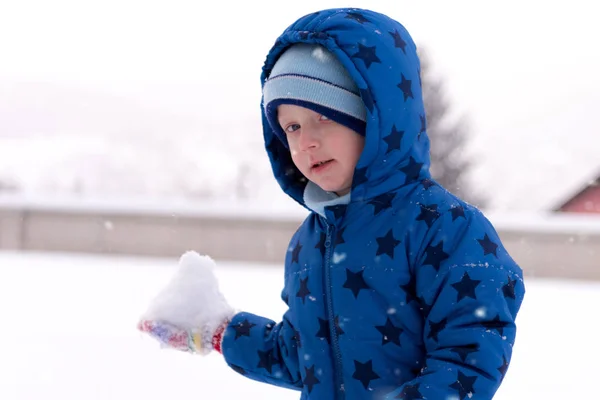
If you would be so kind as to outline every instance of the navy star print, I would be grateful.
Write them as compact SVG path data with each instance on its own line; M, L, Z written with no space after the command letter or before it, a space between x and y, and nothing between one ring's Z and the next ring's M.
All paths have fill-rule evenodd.
M292 263L298 263L299 261L299 257L302 246L299 241L298 241L296 245L293 250L292 255Z
M415 274L411 274L410 277L409 282L400 286L405 293L406 295L406 304L408 304L412 301L416 301L415 293L416 283L416 278Z
M378 256L383 254L387 254L392 260L394 257L394 253L395 247L401 242L393 237L393 232L391 228L385 236L376 238L378 245L378 249L376 255Z
M483 249L484 253L484 255L492 254L493 255L497 258L497 253L496 253L498 246L496 243L492 242L487 233L486 232L483 239L479 239L477 240Z
M428 227L431 227L435 221L439 218L440 214L437 210L438 206L436 204L424 205L420 204L421 213L417 216L416 221L424 221Z
M351 376L355 379L360 381L363 385L365 389L368 389L370 382L375 379L379 379L381 377L373 371L372 360L367 361L366 363L362 363L359 361L355 360L355 373Z
M421 394L419 390L420 384L418 383L414 385L406 385L403 389L401 393L396 397L397 399L408 400L421 400L423 399L423 395Z
M351 290L355 298L358 298L358 294L360 293L360 290L369 289L369 287L365 281L363 277L364 271L360 271L354 274L350 269L346 269L346 273L347 277L343 287Z
M410 156L408 165L405 166L399 169L406 175L406 182L411 181L417 178L420 174L423 164L424 163L418 163L412 156L411 158Z
M394 125L390 134L383 139L387 144L388 146L386 153L386 154L391 152L394 150L400 150L401 146L401 142L405 131L401 131L397 130L395 125Z
M248 321L248 319L246 319L241 322L237 324L233 325L233 329L234 329L236 333L235 336L235 340L236 340L243 336L247 336L250 337L250 329L257 325Z
M450 209L452 217L452 221L454 221L459 218L461 217L466 219L463 206L459 205L455 206L454 206Z
M365 46L361 43L358 43L359 51L351 57L362 59L367 69L374 63L381 63L381 60L377 57L376 52L376 46Z
M394 41L394 46L397 48L401 48L404 54L405 53L406 55L406 49L405 51L406 43L402 38L400 34L397 30L392 31L394 32L389 32L392 37L393 37Z
M430 326L430 331L427 337L437 342L439 333L444 329L445 329L447 323L447 319L445 318L438 322L436 323L430 320L429 322Z
M266 351L262 351L258 350L259 363L258 363L257 367L266 369L269 373L272 373L272 368L274 363L276 363L275 359L274 361L274 356L272 348L271 350Z
M436 246L429 245L425 251L426 255L425 262L424 260L423 265L431 265L439 273L440 266L443 261L449 258L449 255L443 251L443 241L440 241Z
M308 392L311 393L315 384L321 383L315 375L315 368L314 364L313 366L309 368L305 367L305 376L306 376L303 382L303 383L307 388L308 386Z
M412 91L411 84L411 80L406 79L406 78L403 73L401 76L401 82L397 85L401 90L403 92L404 100L405 102L409 98L414 98Z
M315 245L315 248L319 249L322 257L325 257L326 249L325 245L327 238L327 236L324 232L320 234L320 238L319 242Z
M388 317L384 326L378 326L374 327L382 334L382 345L385 345L389 343L393 343L401 347L400 340L400 336L404 329L394 326L389 317Z
M457 303L461 301L464 297L469 297L476 300L475 288L482 282L479 280L474 280L470 278L469 273L465 272L460 282L458 282L451 285L457 292Z
M391 207L396 194L393 192L388 192L374 198L373 200L369 201L369 205L370 204L374 206L374 216L378 215L381 212Z
M457 381L448 386L453 389L454 389L458 392L459 398L461 400L465 399L467 397L471 398L475 392L473 386L476 380L477 380L477 376L468 376L463 373L459 369L458 374Z
M349 19L351 19L360 23L361 24L365 24L363 23L371 22L360 13L358 12L347 12L346 18Z
M354 180L353 181L356 186L360 185L368 181L368 179L366 175L367 171L366 167L362 168L360 168L355 170Z
M308 288L308 277L305 278L300 280L300 287L296 295L296 297L302 298L302 301L304 305L305 303L306 296L307 296L311 294L310 290Z

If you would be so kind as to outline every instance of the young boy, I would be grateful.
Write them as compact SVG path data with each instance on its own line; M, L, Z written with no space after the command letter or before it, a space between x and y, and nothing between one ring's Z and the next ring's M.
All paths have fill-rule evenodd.
M301 399L492 399L507 371L516 334L515 320L525 293L521 269L508 255L492 225L477 209L448 192L430 177L429 141L421 90L419 61L414 42L401 24L380 13L358 9L330 9L303 16L283 32L268 55L262 73L264 139L275 177L286 194L312 211L292 238L285 262L285 276L282 300L289 306L280 323L245 312L229 312L202 320L203 338L194 340L192 333L166 321L146 320L139 327L167 344L169 335L183 335L183 342L169 341L175 347L204 354L214 347L221 352L230 367L249 378L302 391Z

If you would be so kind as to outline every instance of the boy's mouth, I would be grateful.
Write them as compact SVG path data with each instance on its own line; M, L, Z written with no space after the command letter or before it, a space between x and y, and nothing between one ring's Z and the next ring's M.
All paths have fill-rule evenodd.
M325 160L313 163L311 166L311 169L314 170L318 170L323 168L329 164L334 160L332 159L328 159L330 160Z
M330 160L326 160L313 163L311 167L311 168L315 168L323 165L332 161L333 161L331 158Z

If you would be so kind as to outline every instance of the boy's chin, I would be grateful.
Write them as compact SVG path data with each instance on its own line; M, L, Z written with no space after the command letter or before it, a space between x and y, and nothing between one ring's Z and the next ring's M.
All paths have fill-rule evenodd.
M338 185L325 185L327 184L320 185L317 183L318 186L323 190L327 192L334 193L339 196L342 196L347 194L350 192L350 188L348 188Z

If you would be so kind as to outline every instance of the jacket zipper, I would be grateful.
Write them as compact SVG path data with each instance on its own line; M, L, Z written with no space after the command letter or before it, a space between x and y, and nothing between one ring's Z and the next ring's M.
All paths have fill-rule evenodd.
M345 399L345 392L343 388L343 376L341 351L340 351L333 307L331 276L331 264L333 241L334 227L326 222L327 230L325 245L326 248L324 264L325 286L330 333L331 343L333 349L335 368L334 372L335 374L335 382L337 393L336 400L341 400Z

